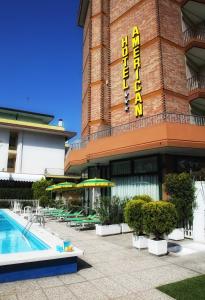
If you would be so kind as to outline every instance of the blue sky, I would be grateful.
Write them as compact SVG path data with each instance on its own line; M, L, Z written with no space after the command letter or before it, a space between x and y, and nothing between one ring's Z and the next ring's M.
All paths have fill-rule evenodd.
M80 132L81 124L81 77L82 71L81 67L82 61L82 29L77 26L77 17L79 0L7 0L1 2L0 11L0 106L15 108L56 115L56 119L60 118L64 119L65 127L69 130Z

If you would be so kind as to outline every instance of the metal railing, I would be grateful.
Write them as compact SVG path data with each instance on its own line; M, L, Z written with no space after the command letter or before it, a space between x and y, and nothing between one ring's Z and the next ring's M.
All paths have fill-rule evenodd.
M188 28L184 33L184 45L186 45L192 40L205 41L205 26L199 26L199 27L195 29L191 28Z
M163 123L171 123L186 124L190 124L200 126L205 126L205 117L203 116L186 115L182 114L168 113L163 113L152 116L146 117L145 117L138 119L135 121L106 129L101 131L96 132L82 139L80 142L71 144L71 150L75 149L79 149L83 148L91 141L97 140L104 137L115 136L129 131L133 131L140 128L150 127L151 126Z
M196 75L192 77L187 80L187 86L190 92L191 91L198 89L205 89L205 76L200 75Z

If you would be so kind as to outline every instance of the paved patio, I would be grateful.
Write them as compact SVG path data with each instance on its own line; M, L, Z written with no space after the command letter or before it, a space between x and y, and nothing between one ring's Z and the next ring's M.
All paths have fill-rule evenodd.
M131 234L127 234L107 237L96 237L94 230L84 231L79 232L71 228L66 227L64 223L58 223L51 221L46 224L46 227L49 231L57 233L61 238L70 240L78 247L85 250L85 254L79 262L79 273L34 280L21 281L13 283L0 284L0 300L42 300L46 299L55 300L89 299L98 300L104 299L149 300L161 300L172 299L154 288L160 285L173 282L205 273L205 251L201 251L188 255L177 257L172 254L162 257L156 257L148 254L147 250L139 251L131 247ZM184 241L184 245L189 245L191 241Z

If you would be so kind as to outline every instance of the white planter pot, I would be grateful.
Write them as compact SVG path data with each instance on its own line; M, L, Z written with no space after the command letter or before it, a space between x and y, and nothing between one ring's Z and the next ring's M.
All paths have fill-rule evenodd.
M109 235L120 234L121 232L121 226L118 224L106 225L102 225L96 224L96 235L105 236Z
M163 255L167 254L167 241L165 240L158 240L148 239L148 249L149 253L154 254L160 256L158 255Z
M173 230L168 236L169 239L177 241L185 239L184 238L184 228L177 228Z
M144 249L148 247L148 238L145 236L138 236L133 234L132 238L133 246L134 247L140 249Z
M121 225L121 232L124 233L128 233L133 231L128 225L127 223L123 223L119 224Z

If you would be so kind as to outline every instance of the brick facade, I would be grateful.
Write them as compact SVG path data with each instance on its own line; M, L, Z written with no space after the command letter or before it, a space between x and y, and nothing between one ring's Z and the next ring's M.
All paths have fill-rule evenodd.
M111 126L115 126L135 120L134 109L134 79L132 41L131 43L132 27L138 26L140 33L140 41L141 63L140 78L142 83L143 115L146 116L154 115L165 111L170 112L189 113L189 103L187 99L187 85L185 62L182 33L181 8L180 4L184 1L174 0L90 0L84 27L83 50L83 81L82 104L82 137ZM129 36L129 86L130 111L125 113L124 106L124 92L122 88L122 59L121 38L127 35Z

